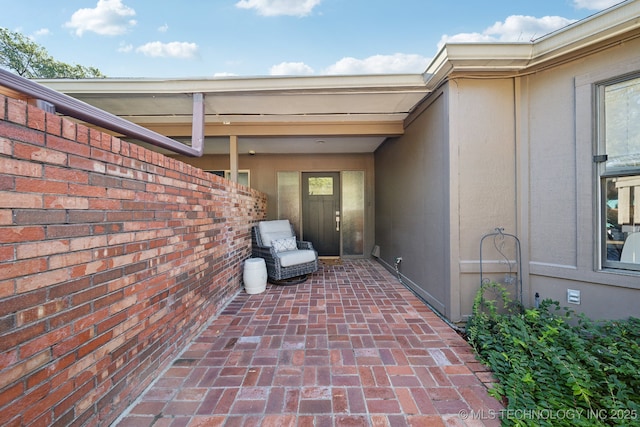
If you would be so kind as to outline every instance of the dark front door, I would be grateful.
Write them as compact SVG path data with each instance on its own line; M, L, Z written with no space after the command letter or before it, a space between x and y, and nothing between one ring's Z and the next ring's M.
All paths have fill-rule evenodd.
M311 241L319 256L340 256L340 172L310 172L301 174L303 183L302 188L303 194L302 198L303 206L303 238L307 241Z

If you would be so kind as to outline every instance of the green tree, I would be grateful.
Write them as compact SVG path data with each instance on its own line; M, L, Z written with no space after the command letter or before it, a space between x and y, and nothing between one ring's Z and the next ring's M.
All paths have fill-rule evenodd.
M55 60L44 48L18 32L12 32L5 28L0 27L0 67L10 70L23 77L28 78L70 78L74 79L85 78L101 78L106 77L96 68L69 64Z

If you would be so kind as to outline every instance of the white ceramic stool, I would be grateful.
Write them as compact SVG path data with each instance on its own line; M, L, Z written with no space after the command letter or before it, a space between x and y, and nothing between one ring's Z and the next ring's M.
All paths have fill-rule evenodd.
M250 258L245 261L244 265L243 278L245 290L248 294L257 294L265 291L267 280L267 273L265 261L263 258Z

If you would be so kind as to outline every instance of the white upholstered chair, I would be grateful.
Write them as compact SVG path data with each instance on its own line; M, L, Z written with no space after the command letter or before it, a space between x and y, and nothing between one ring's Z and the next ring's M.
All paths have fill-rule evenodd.
M293 227L288 220L259 221L258 225L252 227L252 256L265 259L268 277L272 283L296 277L303 277L318 270L318 256L311 242L297 240Z

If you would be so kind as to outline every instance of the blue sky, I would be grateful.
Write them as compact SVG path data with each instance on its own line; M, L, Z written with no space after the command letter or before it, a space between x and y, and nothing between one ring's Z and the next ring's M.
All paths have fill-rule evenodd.
M23 0L1 0L0 26L30 37L56 59L68 63L96 67L109 77L198 78L221 76L310 75L347 74L422 73L444 41L517 41L526 42L617 4L620 0L251 0Z

